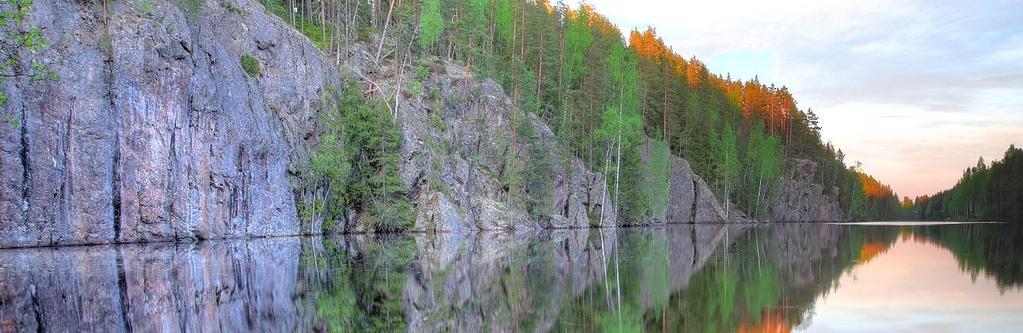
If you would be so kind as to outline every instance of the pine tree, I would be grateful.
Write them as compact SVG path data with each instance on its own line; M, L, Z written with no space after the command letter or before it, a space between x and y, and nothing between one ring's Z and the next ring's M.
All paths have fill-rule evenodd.
M420 45L424 50L433 46L440 36L443 29L443 21L439 6L439 0L422 0L419 23L420 27Z

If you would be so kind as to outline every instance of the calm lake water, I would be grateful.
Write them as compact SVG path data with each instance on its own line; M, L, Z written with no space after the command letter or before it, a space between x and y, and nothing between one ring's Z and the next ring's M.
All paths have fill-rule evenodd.
M539 331L810 332L1021 332L1023 323L1023 224L859 225L779 224L759 226L685 225L611 230L567 230L519 234L498 233L391 236L348 236L328 238L284 238L190 244L157 244L0 250L0 331L279 331Z

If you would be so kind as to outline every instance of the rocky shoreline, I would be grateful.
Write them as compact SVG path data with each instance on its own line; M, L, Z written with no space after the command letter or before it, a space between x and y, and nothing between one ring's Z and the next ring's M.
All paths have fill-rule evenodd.
M99 11L75 1L35 1L30 19L54 43L40 54L61 79L32 85L28 77L9 80L10 99L4 109L18 113L19 128L0 132L0 243L0 248L89 244L153 242L320 234L325 221L299 219L296 205L310 200L320 189L304 182L305 167L322 127L317 122L323 96L331 87L344 87L345 71L375 77L384 88L401 84L391 74L370 72L361 49L355 46L341 67L288 25L264 9L258 2L240 0L236 7L207 2L197 8L183 8L171 1L154 1L151 12L140 12L131 2L108 4L109 20L101 20ZM429 232L611 227L618 221L604 177L564 150L550 127L534 115L516 109L500 85L491 80L479 80L459 64L447 63L422 81L422 92L394 94L394 111L402 137L400 171L416 215L412 232ZM684 158L671 156L668 209L649 224L751 222L740 212L725 212L704 180L694 174ZM504 189L499 176L508 165L508 155L523 156L532 144L547 152L553 184L547 208L552 213L537 220L509 201L510 190ZM790 177L782 197L775 219L799 221L836 217L837 204L812 186L812 168L800 167ZM536 142L524 143L509 139L522 116L537 134ZM349 233L367 232L350 213L338 230ZM242 68L239 58L257 58L261 69L255 76Z

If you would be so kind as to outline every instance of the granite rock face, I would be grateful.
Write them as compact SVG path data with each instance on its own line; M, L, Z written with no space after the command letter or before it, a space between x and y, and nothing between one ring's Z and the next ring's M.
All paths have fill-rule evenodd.
M823 222L846 221L847 219L840 206L838 200L834 198L834 193L838 193L838 188L833 188L830 195L824 193L824 188L814 180L816 174L817 164L811 161L798 159L792 161L794 166L788 173L778 180L776 187L779 191L773 203L772 216L772 221L781 222Z
M344 86L340 72L350 70L374 77L380 92L402 87L397 94L386 96L401 132L400 171L416 213L415 231L515 230L612 226L618 221L603 174L591 170L558 142L558 136L539 118L518 108L494 81L477 78L463 66L441 62L429 77L417 78L418 93L392 69L367 62L366 52L354 45L341 69L303 36L253 0L190 1L151 0L145 11L133 2L108 3L105 9L75 1L34 0L28 24L39 26L51 43L41 54L26 57L43 61L60 76L56 81L32 82L27 78L12 78L3 88L10 96L0 113L18 120L0 133L0 247L11 247L256 237L322 233L322 221L300 221L295 202L306 202L322 190L304 180L310 150L325 126L318 121L324 99ZM669 199L666 210L654 219L655 223L722 222L741 219L741 214L726 214L705 182L694 174L684 159L671 156L668 181ZM774 217L780 220L833 220L839 210L832 200L814 201L812 177L798 167ZM249 73L241 67L242 56L258 60L260 71ZM339 221L347 232L366 232L357 222ZM543 177L543 187L529 184L528 177ZM524 196L538 200L524 205Z
M670 165L668 172L668 198L665 211L652 217L653 223L720 223L731 222L712 191L707 184L700 176L695 174L686 160L680 157L672 155L668 157ZM652 141L648 139L643 148L641 156L642 160L647 163L651 159L650 155L655 151Z
M299 221L296 205L323 190L304 181L310 147L315 145L324 126L317 119L325 100L342 87L341 69L303 36L253 0L200 1L194 6L166 0L154 0L146 11L131 2L110 3L105 10L78 2L45 0L34 2L29 24L38 25L53 43L38 57L60 76L58 80L30 83L27 78L11 79L5 88L11 97L2 112L17 119L21 126L0 132L0 247L157 241L316 234L322 232L322 221ZM591 172L576 158L563 159L557 138L541 120L517 110L496 82L476 79L463 67L453 65L422 83L440 99L428 100L403 93L396 98L396 114L403 137L401 172L418 215L415 230L434 231L589 227L596 224L613 225L616 220L602 175ZM541 203L547 214L535 219L513 198L520 193L500 183L506 168L524 170L531 145L550 153L550 192ZM509 140L515 114L527 120L537 134L535 141ZM356 71L382 71L374 64L366 63L355 45L345 65ZM248 73L241 65L242 56L257 59L261 71ZM350 225L345 231L365 232L359 225Z
M673 155L669 157L670 167L668 174L668 198L667 207L663 213L653 216L652 223L752 223L764 220L751 218L733 206L726 210L705 181L693 172L689 164L685 159ZM792 161L794 167L778 180L771 196L773 198L769 220L777 222L822 222L847 220L842 212L838 200L833 198L834 194L830 195L825 194L822 186L814 181L817 165L811 161L796 159ZM645 163L651 160L650 154L655 151L650 140L644 145L641 157ZM829 193L837 193L839 189L835 188Z
M152 9L144 12L133 2L111 2L105 11L78 1L33 1L30 23L39 26L52 44L37 57L60 75L58 80L32 84L25 78L10 80L5 88L11 98L1 112L17 117L21 126L0 132L0 165L4 171L0 185L0 247L286 235L318 231L317 226L302 225L297 218L290 170L306 155L305 142L312 131L316 103L325 85L340 82L329 61L304 38L253 0L200 1L197 7L182 8L166 0L152 0ZM239 63L242 55L254 57L261 64L261 75L246 74Z
M401 176L411 190L411 198L418 212L415 231L515 230L549 228L586 228L600 224L602 214L604 226L612 226L617 219L602 175L587 169L581 160L564 151L553 131L539 118L516 107L497 82L475 78L463 66L447 63L432 76L422 81L424 94L418 95L404 91L397 96L397 117L403 134ZM528 164L534 162L536 151L542 152L549 165L542 172L550 186L544 195L506 186L502 181L514 177L528 177ZM544 213L538 218L532 217L516 199L528 194L540 199ZM515 136L525 125L535 132L535 140Z

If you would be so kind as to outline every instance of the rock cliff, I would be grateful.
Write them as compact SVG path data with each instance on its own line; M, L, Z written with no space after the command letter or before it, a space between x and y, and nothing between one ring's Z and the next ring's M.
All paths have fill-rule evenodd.
M668 195L667 206L664 212L656 213L651 223L718 223L722 222L745 223L758 221L748 217L742 212L730 206L728 213L722 208L723 204L700 176L694 173L686 160L680 157L671 155L668 173ZM793 166L786 175L777 180L773 194L772 209L769 220L775 222L829 222L846 220L837 200L834 196L825 194L822 186L814 181L817 165L811 161L796 159L792 161ZM652 141L648 139L640 157L648 164L656 150ZM838 189L834 188L830 193L837 193Z
M797 159L792 161L793 166L786 175L779 179L776 188L778 192L773 203L772 216L772 221L781 222L834 222L847 220L836 198L832 195L825 194L824 189L815 179L817 166L813 161ZM838 189L834 187L830 193L838 193Z
M303 36L252 0L179 2L155 0L142 7L133 2L110 2L105 8L75 1L33 1L29 23L40 27L52 44L37 56L59 75L59 80L31 83L28 77L11 79L4 88L11 97L2 112L18 120L0 133L0 247L178 240L291 235L322 232L320 224L298 220L295 202L310 191L302 185L309 151L322 127L317 121L326 87L344 87L341 71ZM403 133L402 172L418 214L415 230L511 229L553 227L589 227L603 213L606 226L615 221L602 176L587 170L578 159L562 158L556 137L541 120L519 113L537 134L535 143L508 139L515 129L514 109L500 87L492 81L475 80L462 69L438 73L422 83L437 99L402 94L395 112ZM502 187L501 178L510 166L522 170L533 147L550 152L548 174L553 180L539 219L513 204L516 191ZM242 59L256 65L245 70Z
M516 107L495 81L476 78L462 66L435 60L431 74L413 80L368 63L368 53L356 44L340 68L300 34L252 0L186 1L152 0L144 7L132 2L108 3L105 8L71 1L34 1L29 19L52 43L36 56L59 75L58 80L38 82L25 78L9 79L4 88L10 99L1 111L17 120L0 134L0 247L183 240L315 234L323 231L320 222L299 220L295 203L316 190L304 182L310 150L324 127L318 120L328 87L345 87L345 72L375 79L379 91L401 91L387 96L402 136L400 171L417 215L413 231L508 230L610 226L617 220L603 176L563 149L556 135L541 119ZM653 219L655 223L744 221L741 213L726 214L705 181L693 173L685 159L670 156L667 207ZM832 220L838 209L828 201L810 200L820 192L802 166L792 174L774 216L778 220ZM356 226L345 230L364 231Z
M424 81L424 93L420 95L406 94L399 96L398 118L403 132L402 158L402 177L411 190L411 197L417 208L416 229L440 231L590 227L599 224L603 214L603 226L611 226L616 219L603 176L587 169L582 161L564 150L552 130L535 115L517 109L498 84L491 80L476 80L463 66L447 63L439 72ZM541 176L550 188L532 189L527 184L522 186L507 185L509 178L524 178L531 176ZM517 201L527 194L540 201L538 218L533 218ZM535 132L531 139L526 132ZM529 171L542 175L529 175Z
M730 220L712 191L701 177L693 172L688 162L680 157L672 155L668 157L669 162L667 180L667 204L664 212L655 212L652 223L701 223L744 222L743 220ZM644 162L648 164L656 150L652 141L648 139L643 148L641 157Z
M60 75L54 82L32 83L26 78L10 80L5 88L11 98L2 111L19 119L20 126L0 132L0 163L4 172L0 189L0 246L19 246L282 235L314 231L297 221L289 168L304 158L304 140L313 128L314 103L324 85L340 81L318 49L252 0L194 2L190 7L166 1L151 1L152 6L142 8L134 2L109 2L105 9L75 1L33 1L30 20L53 42L39 57ZM256 59L259 70L249 74L240 65L242 56Z

